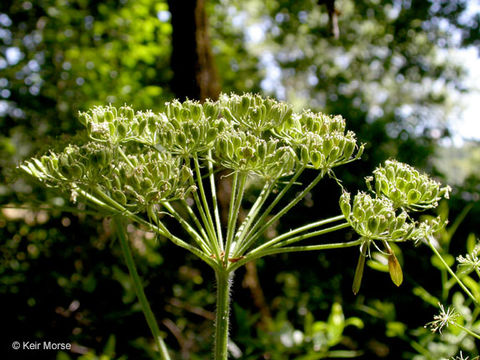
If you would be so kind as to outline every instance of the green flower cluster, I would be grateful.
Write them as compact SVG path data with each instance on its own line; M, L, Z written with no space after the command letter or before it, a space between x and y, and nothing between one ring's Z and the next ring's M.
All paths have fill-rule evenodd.
M202 166L206 161L230 171L256 175L272 181L291 174L295 169L305 167L328 171L334 167L357 159L361 154L363 147L355 154L356 140L353 133L345 130L345 120L338 116L334 117L310 112L294 113L289 105L271 99L249 94L239 95L222 95L218 102L173 101L166 104L163 112L140 111L136 112L130 107L96 106L78 116L85 127L89 141L83 146L70 146L58 154L51 154L25 162L20 168L51 185L71 189L80 186L94 186L123 205L141 209L144 205L183 197L187 192L194 189L192 159Z
M182 198L190 191L196 188L191 184L193 175L191 170L169 154L150 150L126 156L108 144L90 142L82 146L70 145L61 153L51 153L40 158L25 162L20 168L43 182L50 187L57 187L70 191L77 196L79 189L90 190L104 194L121 205L135 212L144 210L146 206L159 203L164 201Z
M352 227L358 234L367 239L374 240L397 241L405 240L411 238L414 234L415 227L413 223L407 222L408 214L403 210L397 215L392 202L388 199L384 197L379 197L373 198L368 194L361 192L354 197L353 208L350 204L350 193L344 192L340 199L340 206L343 214Z
M439 206L437 202L443 198L449 198L450 187L441 187L441 183L429 178L426 174L422 174L411 166L394 160L388 160L383 167L381 166L374 170L374 176L367 179L368 182L374 180L375 182L375 191L377 195L383 194L394 202L394 206L403 208L414 211L421 211Z
M384 164L373 171L374 176L366 179L367 185L375 196L360 192L354 197L353 208L350 204L350 193L344 192L340 199L340 207L345 218L356 232L368 241L372 240L397 241L413 240L418 241L427 238L440 230L446 223L439 218L426 220L419 223L409 217L408 211L419 211L434 208L442 198L448 198L450 190L449 186L441 188L441 184L420 173L409 165L388 159ZM375 189L371 188L370 182L375 178Z

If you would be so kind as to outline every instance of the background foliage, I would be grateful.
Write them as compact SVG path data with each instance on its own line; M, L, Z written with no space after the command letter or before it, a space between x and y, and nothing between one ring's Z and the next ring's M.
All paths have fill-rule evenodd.
M79 129L76 113L95 104L131 104L136 108L161 109L165 101L174 97L170 59L173 29L167 2L147 0L127 1L61 0L7 1L0 3L0 198L3 205L0 215L1 251L0 276L1 316L10 331L0 350L18 358L10 349L11 340L49 339L74 343L74 353L35 353L33 357L94 359L98 357L141 359L151 356L151 342L108 222L92 217L81 206L73 217L60 209L71 205L67 199L58 198L15 176L14 164L31 154L59 144ZM363 159L336 174L351 188L363 188L363 179L379 162L392 157L449 177L453 167L444 163L462 149L439 148L439 140L448 136L448 119L458 111L450 99L453 92L465 92L466 69L451 60L449 53L465 46L478 46L480 14L467 10L469 1L421 1L379 0L295 1L283 0L261 1L213 0L206 3L212 49L223 92L258 91L288 100L298 106L341 115L368 146ZM444 291L440 272L431 267L429 250L422 246L403 249L402 260L407 281L397 290L384 273L368 269L360 296L354 297L350 289L358 251L278 256L263 260L236 273L233 338L244 359L317 359L320 349L347 350L365 359L410 358L428 359L433 345L440 357L450 358L463 348L464 354L477 355L471 339L456 341L448 334L442 338L423 329L437 309L425 292L446 302L455 295ZM131 234L149 298L170 346L179 358L206 359L211 338L214 292L212 273L173 245L131 226ZM470 233L479 236L475 220L480 214L478 168L457 160L454 164L469 174L457 181L448 216L453 220L470 202L473 206L451 239L442 243L454 256L465 253L465 241ZM336 215L338 194L331 179L323 184L277 227L291 228L322 215ZM478 149L478 142L472 142L467 151L473 155ZM338 39L330 20L338 19ZM334 2L335 12L329 14L329 4ZM22 210L10 206L27 205ZM341 240L353 236L346 232Z

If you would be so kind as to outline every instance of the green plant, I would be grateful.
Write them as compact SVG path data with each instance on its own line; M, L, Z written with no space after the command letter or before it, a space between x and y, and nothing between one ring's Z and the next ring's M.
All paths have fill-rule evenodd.
M265 232L298 203L327 175L334 177L333 168L359 159L364 149L357 146L354 132L345 130L345 120L340 116L333 117L309 111L294 114L289 105L255 95L223 95L218 102L207 101L202 104L192 101L167 103L163 113L136 112L130 107L96 107L79 116L86 129L86 135L59 153L54 152L26 162L19 167L45 184L70 193L72 201L84 200L106 216L111 216L138 297L162 360L170 357L143 290L129 245L125 221L132 221L153 231L196 255L214 270L217 283L217 301L214 359L226 359L230 310L230 290L234 271L249 261L273 254L360 246L361 251L353 286L355 294L359 290L365 261L371 246L383 245L388 255L392 280L398 286L402 281L401 269L389 243L410 240L417 241L429 236L444 225L438 218L419 222L410 217L412 212L434 208L440 199L448 196L449 189L430 179L408 165L391 160L375 170L370 194L359 192L350 203L350 194L344 191L340 199L341 215L308 224L271 238L264 238ZM231 191L226 227L222 224L218 202L216 173L222 169L231 177ZM298 245L297 243L351 226L360 235L359 239L346 242ZM262 190L242 221L239 215L246 189L254 182L261 183ZM183 228L191 242L169 231L164 220L166 216L174 217ZM283 207L276 206L289 190L297 191L295 197ZM308 185L299 184L300 176L309 171L316 174Z
M387 337L398 337L410 344L412 350L405 352L403 356L414 360L459 359L478 359L478 351L475 343L479 338L480 322L479 318L480 310L478 303L480 296L480 286L477 277L479 273L479 259L480 245L472 232L468 237L466 243L467 254L455 257L451 253L450 247L458 228L469 212L473 205L468 205L449 226L442 229L433 237L428 237L423 240L432 249L431 261L432 269L437 269L439 290L433 291L431 284L425 285L417 279L411 280L415 285L412 293L422 299L426 306L430 306L438 310L432 321L419 328L409 328L405 323L395 320L395 305L391 303L388 311L382 311L371 307L363 306L363 310L386 321ZM387 256L375 250L367 264L374 269L382 271L388 271ZM447 219L449 210L447 203L443 202L437 210L440 218ZM387 305L378 302L376 308ZM452 271L456 263L457 271Z

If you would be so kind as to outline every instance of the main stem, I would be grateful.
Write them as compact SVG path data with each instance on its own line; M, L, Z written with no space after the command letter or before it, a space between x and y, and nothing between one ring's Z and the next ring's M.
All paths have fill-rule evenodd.
M230 290L232 281L233 273L222 270L215 270L217 286L217 306L215 328L215 337L214 360L226 360L228 357L228 335L229 327L230 305Z

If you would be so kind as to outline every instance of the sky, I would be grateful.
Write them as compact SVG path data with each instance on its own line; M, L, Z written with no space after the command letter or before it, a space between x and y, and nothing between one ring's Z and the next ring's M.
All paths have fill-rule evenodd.
M480 60L478 50L472 47L464 50L458 50L457 58L460 63L464 65L468 72L465 82L469 89L469 93L459 94L455 95L457 103L463 110L461 114L457 117L453 117L450 121L451 128L453 132L453 144L460 145L465 140L473 139L480 140Z

